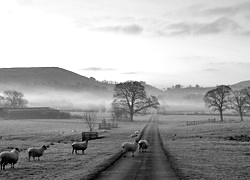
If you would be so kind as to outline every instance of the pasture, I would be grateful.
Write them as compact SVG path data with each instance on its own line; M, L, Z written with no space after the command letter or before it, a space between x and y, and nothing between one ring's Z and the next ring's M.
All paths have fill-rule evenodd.
M182 176L185 179L229 179L233 180L238 179L250 179L250 142L243 139L236 141L230 137L239 136L241 137L250 136L250 121L247 117L245 122L239 122L238 117L225 117L225 122L210 123L186 126L186 121L201 121L206 120L209 118L216 118L218 121L218 117L208 116L174 115L164 116L158 115L159 129L165 147L171 156L174 166Z
M119 122L119 128L116 128L102 132L96 128L96 130L105 138L89 141L88 148L83 156L80 151L79 154L71 154L72 149L71 145L73 141L81 141L81 131L87 131L86 126L82 119L42 119L20 120L0 120L1 125L0 128L0 152L4 150L10 150L14 147L18 147L21 151L19 156L19 160L15 166L15 169L9 169L10 165L6 166L6 171L0 171L0 179L43 179L78 179L94 172L98 166L110 158L115 153L119 152L122 142L127 141L131 141L135 140L129 136L137 129L142 129L147 123L150 116L145 116L143 117L136 117L136 122L132 123L128 122ZM49 145L49 148L45 151L44 156L41 157L39 162L32 159L28 163L27 152L28 147L38 147L44 145ZM100 118L97 122L101 122Z

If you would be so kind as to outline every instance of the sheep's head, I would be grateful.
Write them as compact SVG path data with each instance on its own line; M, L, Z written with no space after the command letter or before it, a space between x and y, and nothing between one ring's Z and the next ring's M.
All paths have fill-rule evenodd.
M43 144L42 149L46 150L47 148L48 147L44 145Z
M16 151L20 152L19 148L14 148Z

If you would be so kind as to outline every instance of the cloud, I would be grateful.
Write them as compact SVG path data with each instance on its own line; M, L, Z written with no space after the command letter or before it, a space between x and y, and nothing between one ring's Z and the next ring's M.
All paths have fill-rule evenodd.
M188 23L186 22L176 23L168 26L168 29L172 31L171 34L172 35L199 35L212 34L216 34L221 33L227 31L233 32L240 28L240 26L233 20L229 18L227 18L223 17L225 18L220 18L212 22L208 23Z
M228 65L237 65L246 66L250 66L250 61L249 63L247 62L237 62L230 61L226 62L212 62L207 64L210 65L223 65L221 66Z
M245 2L247 3L244 3L233 6L217 7L208 9L204 11L204 15L217 15L230 16L235 15L241 13L245 13L249 14L250 4L249 2Z
M124 74L138 74L138 72L123 72L125 73L121 73Z
M250 36L250 29L249 31L245 31L243 34L243 35L248 36Z
M139 34L143 32L143 27L139 25L135 24L131 24L133 25L119 26L121 25L117 26L108 26L97 28L96 30L100 31L111 32L118 33L133 34Z
M209 69L205 69L204 71L209 72L215 72L220 70L213 68L207 68Z
M85 68L80 70L89 71L113 71L117 69L109 68L105 68L95 67L91 67L89 68Z

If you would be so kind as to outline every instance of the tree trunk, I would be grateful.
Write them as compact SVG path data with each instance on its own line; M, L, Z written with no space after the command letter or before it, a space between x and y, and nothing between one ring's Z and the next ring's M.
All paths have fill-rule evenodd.
M239 112L241 120L242 122L243 120L243 115L241 111Z
M220 121L223 122L223 114L221 109L220 112Z
M130 112L130 121L133 122L133 112Z
M134 111L133 104L132 104L130 108L130 121L133 122Z

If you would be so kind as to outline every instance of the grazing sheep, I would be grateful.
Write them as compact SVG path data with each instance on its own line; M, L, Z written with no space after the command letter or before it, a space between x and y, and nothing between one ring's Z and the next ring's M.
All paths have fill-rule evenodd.
M137 150L138 146L138 141L136 138L135 141L133 143L129 142L124 142L121 147L123 151L123 153L131 152L132 153L132 157L134 157L134 152ZM126 157L126 155L123 156Z
M10 151L4 151L0 153L0 159L1 171L2 169L5 170L5 165L10 164L11 164L11 168L14 168L14 164L16 164L19 158L19 152L20 152L18 148L14 148L13 150L9 152Z
M84 154L84 151L87 149L88 145L88 140L87 140L83 142L74 142L72 145L73 150L72 148L72 154L73 154L75 150L76 155L78 150L82 150L82 154Z
M135 133L135 134L139 134L140 132L140 130L136 130Z
M176 133L172 138L172 141L175 141L177 137Z
M147 140L141 140L138 142L139 146L139 152L144 152L144 149L146 152L146 148L147 149L149 144Z
M27 152L28 150L28 159L30 162L30 157L32 156L34 161L35 161L35 157L38 157L38 161L40 161L40 157L43 156L44 152L47 148L49 146L42 145L44 146L42 146L39 148L33 148L33 147L28 149Z

